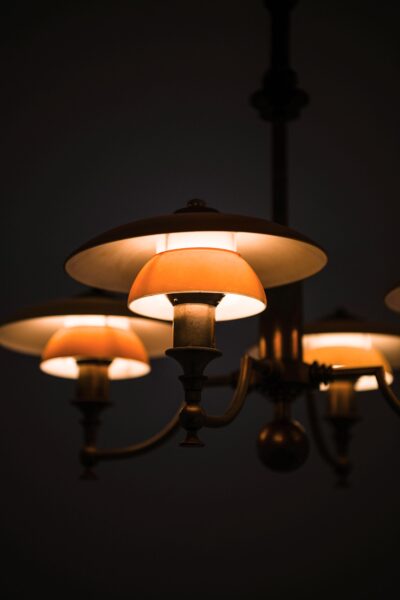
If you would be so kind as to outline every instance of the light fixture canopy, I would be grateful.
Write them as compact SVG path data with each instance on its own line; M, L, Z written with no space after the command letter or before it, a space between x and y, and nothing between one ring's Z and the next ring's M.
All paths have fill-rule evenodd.
M199 301L205 294L221 296L216 308L215 315L216 320L231 320L255 315L265 309L266 299L264 288L252 268L234 251L202 247L168 250L155 255L140 271L133 284L129 295L128 306L133 311L146 316L172 320L174 315L173 300L177 295L186 294L197 297Z
M326 253L317 245L301 234L289 228L264 219L247 216L225 214L204 206L202 201L189 201L188 207L170 215L166 215L133 222L111 230L91 240L73 253L65 263L66 272L75 279L90 286L112 291L129 292L132 284L142 267L161 249L165 248L167 235L177 233L194 234L193 244L197 247L207 245L207 242L199 243L198 232L204 232L206 238L212 232L214 238L230 232L235 234L235 250L254 270L265 288L275 287L306 278L316 273L324 267L327 261ZM219 242L211 243L212 247L220 247Z
M148 355L142 342L134 331L107 326L76 326L61 329L54 333L48 342L44 350L40 367L45 373L63 378L78 379L79 375L79 361L97 361L109 364L107 370L109 379L124 379L140 377L149 373L150 369Z

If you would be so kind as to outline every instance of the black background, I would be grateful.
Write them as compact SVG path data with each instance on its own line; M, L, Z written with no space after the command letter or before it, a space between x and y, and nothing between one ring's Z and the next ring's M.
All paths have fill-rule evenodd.
M359 395L364 420L357 428L352 451L356 466L350 491L335 491L332 476L314 450L307 464L295 474L282 476L267 472L255 457L256 432L272 416L269 403L252 394L240 418L225 430L203 432L207 447L197 452L179 448L175 439L165 448L135 460L100 467L97 484L78 481L79 416L68 402L73 396L73 383L42 375L35 359L2 350L2 400L0 446L1 596L7 598L51 597L61 599L199 598L395 598L398 579L400 424L377 393ZM195 196L223 211L270 217L269 129L248 105L249 94L258 88L268 61L267 15L260 0L206 0L202 2L137 0L130 2L13 5L2 18L1 83L2 316L7 317L15 308L77 292L81 289L63 273L62 262L73 249L96 234L130 220L171 212ZM323 245L330 256L327 268L305 284L305 318L317 318L341 304L370 319L400 322L383 304L384 292L399 279L400 182L399 177L400 90L398 37L400 9L398 2L316 2L303 0L293 14L293 63L313 102L291 129L290 193L291 225ZM162 425L176 409L181 398L177 365L168 359L155 362L152 377L112 385L113 407L106 416L102 442L107 446L142 439ZM242 351L256 340L257 319L219 326L218 344L225 354L209 371L218 372L235 368ZM209 392L205 405L211 411L221 411L229 398L229 391ZM308 427L302 399L295 408L296 416Z

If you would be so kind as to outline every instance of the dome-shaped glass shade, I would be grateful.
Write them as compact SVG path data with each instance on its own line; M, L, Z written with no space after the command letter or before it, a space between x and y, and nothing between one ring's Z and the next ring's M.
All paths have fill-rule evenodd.
M216 309L216 320L232 320L254 315L264 310L266 306L266 297L264 289L257 275L247 262L235 252L229 250L210 248L185 248L162 252L152 257L141 270L134 281L129 296L128 307L135 312L147 316L169 320L173 320L173 307L167 295L182 294L222 294L223 296Z
M108 373L109 379L120 379L140 377L147 374L150 370L148 355L143 344L140 339L134 332L112 327L86 326L75 326L57 331L49 340L42 355L41 369L48 374L66 378L76 379L79 374L79 360L109 361Z

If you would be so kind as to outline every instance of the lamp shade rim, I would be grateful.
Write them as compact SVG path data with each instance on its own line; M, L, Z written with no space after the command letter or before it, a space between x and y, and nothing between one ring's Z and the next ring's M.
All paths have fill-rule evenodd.
M110 380L122 380L142 377L150 373L151 369L150 365L138 360L122 358L118 358L113 360L111 364L108 368L108 376ZM66 357L57 357L40 361L40 368L45 374L66 379L77 379L79 374L79 369L77 361L80 357L76 356L70 356Z
M168 215L132 222L110 230L92 239L72 253L65 262L64 268L71 277L85 284L117 292L128 292L135 277L146 262L157 252L156 247L160 237L166 234L198 232L232 232L236 234L237 251L253 268L266 288L282 285L303 279L316 273L326 265L327 257L323 249L305 236L292 229L261 218L212 212L191 212Z
M232 317L223 314L220 309L223 305L223 300L216 308L216 316L215 320L218 322L252 317L257 315L264 311L267 305L267 304L257 298L243 294L233 294L227 293L224 297L240 301L240 299L250 300L253 308L251 312L243 311L243 315ZM141 301L146 299L165 296L165 294L150 294L141 298L132 301L129 305L137 312L143 310L143 315L151 319L153 314L161 314L156 311L152 312L151 310L147 311L141 308ZM161 317L162 316L157 317L164 322L173 320L173 307L171 304L170 307L169 316ZM198 293L213 294L218 294L221 292L214 290L199 290ZM178 291L170 292L172 295L181 293ZM193 290L191 293L195 293Z

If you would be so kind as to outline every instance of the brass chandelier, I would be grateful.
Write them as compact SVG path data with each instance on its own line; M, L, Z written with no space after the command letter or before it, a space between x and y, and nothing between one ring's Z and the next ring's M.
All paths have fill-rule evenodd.
M339 486L346 486L351 468L349 449L352 431L359 418L357 394L378 388L391 408L400 415L400 403L391 388L395 370L400 368L400 328L364 321L342 309L314 323L303 325L302 281L323 269L328 259L320 246L288 226L288 126L308 103L308 95L298 87L296 74L290 64L290 14L296 0L265 0L271 19L271 62L260 89L250 97L252 105L272 128L272 188L273 220L221 213L196 198L169 215L133 222L101 234L72 253L64 265L67 274L90 289L81 295L25 309L4 322L0 328L0 344L11 350L41 356L40 368L50 375L77 380L75 404L83 414L84 443L80 454L84 479L95 479L95 467L101 461L126 458L151 450L166 442L180 427L185 432L180 446L202 447L201 429L227 427L239 414L250 391L255 391L272 401L273 418L259 433L257 445L260 460L273 471L291 471L300 467L308 458L309 442L304 427L291 417L292 405L301 395L306 397L311 433L322 456L334 470ZM150 360L167 354L182 366L183 403L176 415L153 437L126 447L106 449L98 447L97 438L101 412L110 405L108 383L114 379L131 379L149 374ZM244 351L239 368L224 376L206 377L206 366L221 355L216 342L214 323L259 315L259 337L257 345ZM232 399L225 413L218 416L206 414L201 404L203 392L212 385L233 387ZM319 390L327 393L327 418L333 429L333 450L323 436L314 395ZM400 311L400 287L396 287L384 298L389 308Z

